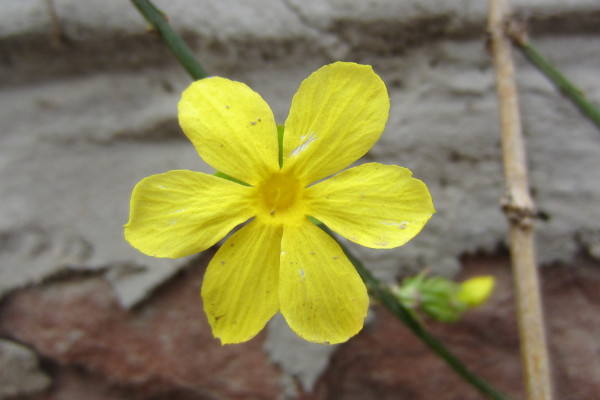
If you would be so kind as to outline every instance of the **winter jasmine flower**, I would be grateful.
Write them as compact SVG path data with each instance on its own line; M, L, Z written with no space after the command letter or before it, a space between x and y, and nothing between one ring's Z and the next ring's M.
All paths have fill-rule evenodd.
M223 344L247 341L256 335L276 312L281 311L291 328L305 340L331 344L345 341L362 329L369 302L366 287L338 244L307 217L312 216L351 241L372 248L392 248L404 244L418 233L434 212L430 195L424 183L414 178L409 170L398 166L369 163L343 170L368 151L382 134L389 112L389 99L385 85L369 66L339 62L320 68L304 81L293 98L283 137L281 167L277 128L272 111L263 99L245 84L218 77L203 79L192 84L183 94L179 106L180 125L205 162L239 182L188 170L175 170L143 179L133 190L129 223L125 227L125 237L135 247L146 254L158 257L182 257L205 250L223 238L237 225L250 221L225 241L208 266L201 291L205 311L214 334Z

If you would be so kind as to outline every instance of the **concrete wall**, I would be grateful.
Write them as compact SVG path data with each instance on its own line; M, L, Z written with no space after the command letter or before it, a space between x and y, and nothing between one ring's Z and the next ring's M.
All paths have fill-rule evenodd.
M50 2L39 0L4 0L0 6L0 296L73 271L92 271L105 277L123 307L131 307L147 298L149 293L194 260L158 260L141 255L123 240L122 225L127 221L130 192L140 178L171 169L210 171L178 128L176 109L179 96L190 80L129 2L120 0L54 0L58 26L53 23ZM365 159L408 167L430 187L437 213L420 235L406 246L390 251L370 251L353 247L377 275L390 281L400 274L427 268L451 276L460 270L459 256L494 251L505 244L507 228L499 206L503 183L493 68L485 46L486 1L304 0L156 1L211 73L246 82L267 100L279 122L284 122L291 98L302 79L321 65L339 59L371 64L387 84L391 99L390 117L385 133ZM600 260L600 132L517 54L518 79L533 193L545 219L539 223L538 252L541 263L569 262L583 252ZM528 22L534 41L596 104L600 104L600 3L596 0L514 0L514 12ZM274 321L264 345L272 359L282 364L284 381L296 373L309 388L327 363L329 352L297 342L280 321ZM286 349L298 354L301 345L307 360L289 363Z

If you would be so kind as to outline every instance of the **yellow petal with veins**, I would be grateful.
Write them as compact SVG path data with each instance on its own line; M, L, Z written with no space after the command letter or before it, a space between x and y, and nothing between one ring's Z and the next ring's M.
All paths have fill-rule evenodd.
M381 78L372 70L371 66L345 62L338 62L325 66L316 71L303 81L293 98L290 113L285 123L285 131L283 143L283 170L293 170L301 180L312 183L339 171L346 167L366 153L379 138L384 129L389 114L389 100L387 90Z
M143 253L156 257L177 258L197 253L208 248L224 237L236 226L252 217L251 201L252 189L233 182L202 173L183 170L175 170L145 178L136 185L131 196L129 221L125 226L124 234L129 243Z
M347 258L340 247L333 239L314 224L307 220L302 226L284 228L281 250L280 283L279 291L281 312L291 328L301 337L309 341L328 344L344 342L361 330L366 316L369 302L366 287L354 267Z
M377 163L369 163L348 169L332 177L307 188L305 195L308 213L342 236L361 245L372 248L393 248L404 244L418 234L435 211L429 191L423 182L412 177L412 173L408 169L393 165L385 165Z
M201 292L205 310L214 335L224 344L245 342L250 339L263 329L266 323L279 309L278 292L279 259L282 227L266 226L254 221L231 236L218 251L209 264L203 283Z
M246 84L218 77L212 77L195 82L185 90L179 103L179 122L184 132L193 144L203 160L217 170L249 184L255 184L269 172L279 170L278 156L279 150L276 125L272 111L259 94L253 91Z

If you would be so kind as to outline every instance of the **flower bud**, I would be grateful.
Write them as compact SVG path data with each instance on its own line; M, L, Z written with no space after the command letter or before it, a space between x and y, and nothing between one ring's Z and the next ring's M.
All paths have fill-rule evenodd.
M457 295L458 299L470 308L476 307L484 303L492 293L495 283L494 277L490 275L485 276L478 276L468 279L460 284L460 289Z

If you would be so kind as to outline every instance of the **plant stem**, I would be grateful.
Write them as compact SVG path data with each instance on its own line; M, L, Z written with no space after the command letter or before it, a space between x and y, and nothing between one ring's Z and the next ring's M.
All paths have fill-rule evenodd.
M338 240L331 230L324 225L319 226L334 239L338 243L361 277L368 289L372 297L376 299L382 304L391 312L410 330L437 355L441 358L460 376L484 395L495 400L509 400L510 398L497 390L486 381L471 371L455 356L434 336L425 329L399 301L391 292L388 288L384 287L380 281L372 275L368 269Z
M490 0L489 31L496 75L502 139L503 160L507 193L503 206L510 228L511 260L516 296L516 305L518 316L522 357L524 366L527 400L551 400L552 396L548 357L543 320L539 282L535 258L533 217L536 215L534 203L530 195L527 174L525 147L522 133L515 79L514 65L511 54L511 44L506 31L509 20L508 0Z
M600 110L587 100L582 90L577 87L573 84L558 70L554 66L551 62L541 55L527 39L525 35L520 32L509 32L513 42L525 57L529 61L536 67L568 98L578 107L581 112L600 129Z
M59 20L54 2L54 0L46 0L46 7L48 11L50 17L52 28L52 39L51 44L56 47L58 47L64 43L66 39Z
M148 23L154 28L165 42L167 46L179 62L194 80L198 80L207 77L208 75L204 68L197 62L191 50L179 35L172 29L163 13L148 0L131 0L134 5L145 18Z

